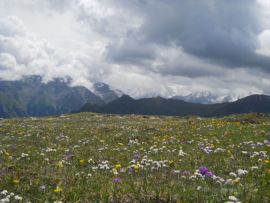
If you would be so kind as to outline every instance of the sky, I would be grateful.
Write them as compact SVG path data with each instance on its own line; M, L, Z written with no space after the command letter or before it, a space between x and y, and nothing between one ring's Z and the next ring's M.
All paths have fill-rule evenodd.
M127 0L0 0L0 80L16 80L28 75L42 75L44 83L58 77L72 78L72 85L82 85L90 89L95 82L105 82L113 88L118 89L134 97L139 97L187 95L203 92L210 92L220 99L226 96L236 99L251 94L270 94L270 0Z

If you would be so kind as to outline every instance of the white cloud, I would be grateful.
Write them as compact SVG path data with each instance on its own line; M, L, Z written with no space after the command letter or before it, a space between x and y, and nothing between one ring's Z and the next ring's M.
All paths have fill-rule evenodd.
M259 45L256 50L257 53L262 55L269 56L270 58L270 30L266 30L264 31L258 35L258 39Z
M8 16L8 17L0 21L0 45L1 67L0 78L3 79L12 79L10 80L18 79L25 75L39 75L43 76L45 81L47 81L57 77L66 77L68 76L73 78L73 83L79 85L84 85L91 88L91 83L89 79L89 68L79 60L74 56L70 58L69 55L59 55L56 48L55 48L46 41L40 38L27 30L22 22L16 16Z
M87 26L89 30L95 31L99 33L108 37L119 38L123 37L127 32L136 30L140 27L141 23L141 19L137 16L132 15L130 11L125 9L115 2L117 1L109 0L78 0L75 6L76 10L77 8L78 20L85 26Z

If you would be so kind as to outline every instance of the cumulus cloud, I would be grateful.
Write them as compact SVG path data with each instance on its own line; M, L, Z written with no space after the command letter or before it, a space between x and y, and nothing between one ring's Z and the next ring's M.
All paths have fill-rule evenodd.
M111 0L77 0L74 4L74 8L76 8L77 16L77 20L82 23L90 29L108 37L113 38L120 38L126 34L130 31L135 30L141 25L141 19L139 16L131 14L130 10L125 9L121 4L117 4L117 1Z
M89 76L88 70L82 60L76 58L80 56L75 56L72 58L68 58L62 55L58 55L57 50L45 40L39 38L32 33L28 31L21 20L14 16L8 16L0 21L0 69L1 71L0 78L7 80L15 80L27 75L42 75L45 81L51 80L58 77L72 77L74 83L91 87L91 83L87 77Z

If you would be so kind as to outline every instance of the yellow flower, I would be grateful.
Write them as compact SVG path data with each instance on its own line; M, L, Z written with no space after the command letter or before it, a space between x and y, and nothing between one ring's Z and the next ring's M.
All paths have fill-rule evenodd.
M3 151L6 156L10 156L10 153L8 151L4 150Z
M233 180L232 182L235 184L239 183L239 180L237 179Z
M210 144L210 147L213 148L216 146L214 144Z
M63 162L61 161L59 161L57 165L59 168L63 168L64 166Z
M112 170L113 174L117 175L118 174L117 169L113 168Z
M115 170L116 168L117 170L121 168L121 164L116 164L115 166Z
M84 160L82 159L79 161L82 166L84 164Z
M62 190L58 185L54 190L55 193L60 193Z
M229 155L233 155L232 154L231 150L227 150L227 154Z
M20 180L18 179L14 179L13 182L15 184L19 184L20 182Z
M270 162L269 160L264 160L265 165L266 164L269 164Z
M135 172L138 172L139 170L139 166L138 165L134 165L133 167Z

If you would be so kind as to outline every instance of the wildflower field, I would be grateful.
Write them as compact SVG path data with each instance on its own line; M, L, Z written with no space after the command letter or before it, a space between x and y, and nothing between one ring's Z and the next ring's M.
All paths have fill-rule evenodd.
M15 119L6 119L0 120L0 202L53 202L57 203L64 202L177 202L270 202L270 117L263 115L252 114L219 118L136 116L102 115L90 113L82 113L55 117Z

